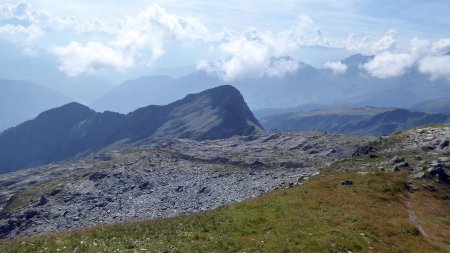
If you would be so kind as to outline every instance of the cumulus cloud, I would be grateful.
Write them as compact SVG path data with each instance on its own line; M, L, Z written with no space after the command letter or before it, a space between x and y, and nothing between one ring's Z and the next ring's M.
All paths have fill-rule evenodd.
M440 78L446 79L450 81L450 56L446 55L442 56L430 56L426 57L419 62L419 71L425 74L429 74L432 80L442 79Z
M242 78L257 78L265 76L272 77L281 77L285 74L295 72L299 67L299 63L289 58L282 57L297 49L302 46L311 46L315 45L328 46L330 43L323 35L321 31L310 17L306 16L300 16L296 24L291 28L275 34L271 32L260 32L255 29L248 29L240 33L228 30L221 34L222 39L218 47L221 58L215 62L208 63L204 59L197 64L198 69L214 73L226 80L232 80Z
M304 46L314 46L318 45L323 46L332 46L329 40L325 38L321 30L309 16L302 15L298 19L297 24L292 28L284 32L284 34L288 34L294 40L296 44Z
M445 54L449 52L450 52L450 39L441 39L437 41L432 43L431 46L431 52L435 54Z
M402 75L413 69L430 76L431 79L449 79L447 68L449 58L443 55L450 51L450 38L445 38L435 41L430 41L413 38L409 48L403 45L396 30L391 29L379 38L365 37L357 37L351 33L347 38L327 38L312 18L303 15L297 18L293 26L280 32L260 31L254 28L238 31L225 28L218 32L210 32L198 18L174 15L157 5L152 5L136 14L119 20L115 23L108 23L100 16L88 20L70 16L59 16L48 11L35 9L26 0L15 4L7 3L0 3L0 39L5 39L22 48L25 53L32 55L38 51L38 45L42 46L46 42L45 48L57 57L60 70L73 77L84 73L91 74L103 69L111 69L123 71L133 67L151 65L165 54L166 43L171 45L210 48L208 57L213 56L212 61L200 60L197 65L197 69L216 74L226 80L232 80L240 78L279 77L296 71L300 66L299 62L284 56L302 48L302 46L320 46L344 49L357 53L375 56L368 62L360 67L370 75L380 78L389 78ZM347 66L341 62L328 62L323 66L337 74L347 72ZM76 36L79 40L75 40L67 34ZM64 37L58 36L63 31ZM57 38L58 43L51 40Z
M411 67L414 63L414 59L408 54L397 54L389 52L383 52L383 53L376 55L373 60L361 66L372 75L379 78L388 78L400 76L406 73L407 69Z
M191 17L181 17L168 13L162 8L155 4L132 17L128 17L121 21L120 27L113 39L107 43L96 42L84 43L71 42L69 45L56 47L52 52L60 59L60 69L69 75L78 75L84 73L93 73L98 70L105 68L112 68L118 70L123 70L138 65L150 65L164 54L164 43L169 40L188 42L214 40L213 36L198 19Z
M108 67L116 69L120 71L133 66L134 64L134 59L115 50L99 42L90 42L83 44L73 42L65 47L57 47L54 49L54 53L60 56L61 60L59 69L71 76L76 76L82 73L87 73L89 74L94 73L99 70Z
M232 80L242 78L259 78L265 75L270 77L281 76L287 73L297 70L300 64L289 58L279 58L288 52L297 48L298 46L290 40L283 34L279 34L274 36L270 33L258 33L255 30L245 31L242 35L227 38L227 41L219 45L219 52L225 56L217 61L212 63L208 63L203 60L197 65L197 69L213 72L221 77L225 80Z
M266 69L266 73L268 77L282 77L287 74L296 72L299 68L300 67L300 63L288 57L282 57L277 59L273 59L271 65Z
M69 16L61 17L56 16L45 10L41 10L33 9L30 3L26 1L15 3L8 3L0 4L0 38L13 42L17 46L23 49L23 53L30 55L36 55L39 49L39 39L50 32L72 31L78 34L80 33L95 32L114 33L112 28L105 23L101 17L90 20L81 21Z
M36 55L37 49L35 43L35 41L41 37L44 32L39 26L33 25L26 26L20 25L13 25L7 24L0 27L0 38L6 39L10 41L14 42L14 44L22 48L23 52L28 55L32 56Z
M388 78L400 76L411 70L416 69L421 73L429 75L431 80L444 79L450 80L450 60L449 62L450 56L445 55L450 49L450 39L441 39L434 42L417 38L412 38L409 47L400 49L395 46L387 46L390 45L395 45L394 40L384 38L382 43L377 43L378 45L382 45L383 51L376 53L371 61L361 66L361 68L365 70L371 75L378 78Z
M398 42L398 33L395 29L390 29L384 36L377 40L366 36L361 39L356 39L354 34L350 33L345 43L342 47L347 49L347 50L365 54L372 55L388 51L391 51L396 49Z
M333 71L333 73L338 74L342 74L347 72L348 66L344 64L340 61L336 61L338 62L329 62L325 63L324 67L329 69Z

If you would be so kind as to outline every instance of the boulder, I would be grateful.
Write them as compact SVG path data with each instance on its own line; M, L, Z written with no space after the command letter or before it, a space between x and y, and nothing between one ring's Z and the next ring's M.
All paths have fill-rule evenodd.
M348 179L346 179L342 181L341 180L340 185L344 186L353 185L353 181Z
M446 137L440 140L439 148L442 149L443 149L449 146L450 142L450 137Z
M106 173L101 171L98 171L93 173L89 176L89 180L94 181L96 181L104 178L108 175Z
M400 163L405 162L405 158L401 156L397 156L393 157L390 161L392 164L396 164Z
M39 201L36 205L37 206L42 206L48 203L48 199L43 195L43 197L42 195Z
M424 172L419 172L417 173L412 177L417 179L424 178L426 177L426 173Z

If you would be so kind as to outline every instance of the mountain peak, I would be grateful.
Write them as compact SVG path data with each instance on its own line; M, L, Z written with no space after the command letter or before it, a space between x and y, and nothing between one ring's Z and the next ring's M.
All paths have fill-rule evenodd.
M148 138L152 139L165 138L185 138L198 140L227 138L236 135L250 135L264 130L263 129L248 107L239 91L231 85L223 85L195 94L191 94L180 100L164 106L149 106L138 109L126 115L108 112L98 113L79 103L70 103L60 107L52 109L40 114L37 118L10 129L0 135L0 172L10 171L23 168L71 158L76 155L94 152L121 140L140 141Z
M343 60L342 61L343 64L345 64L350 67L353 66L353 67L357 67L361 64L363 64L369 61L374 56L369 56L358 53L359 54L355 54L348 57Z
M70 117L82 118L86 118L90 116L94 116L96 113L95 111L86 106L76 102L71 102L56 108L50 109L39 114L37 118L59 117L63 118Z

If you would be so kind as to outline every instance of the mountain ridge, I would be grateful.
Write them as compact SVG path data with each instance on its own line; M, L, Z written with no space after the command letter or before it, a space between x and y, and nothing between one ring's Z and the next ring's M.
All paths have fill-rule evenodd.
M434 124L450 123L450 115L428 113L412 111L406 109L396 108L357 107L341 107L343 108L320 109L307 112L288 113L284 114L270 116L260 120L261 124L267 129L275 129L283 131L306 131L314 129L328 131L336 133L362 135L383 136L399 131L423 125Z
M126 115L108 111L98 113L86 106L74 102L44 112L34 119L23 123L0 134L0 168L2 172L9 171L30 166L34 166L70 158L74 156L94 152L123 139L132 142L151 137L158 138L164 137L187 138L198 140L227 138L233 135L249 135L264 129L252 114L239 91L231 86L227 85L214 88L195 94L191 94L182 99L164 106L151 105L134 111Z

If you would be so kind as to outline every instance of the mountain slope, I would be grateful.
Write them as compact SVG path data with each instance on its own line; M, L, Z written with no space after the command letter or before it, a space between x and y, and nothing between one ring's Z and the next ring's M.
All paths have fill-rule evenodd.
M416 105L411 108L411 110L419 111L424 112L433 113L450 114L450 98L448 97L442 97L444 98L440 98L427 101L424 102Z
M8 128L35 117L41 112L64 104L70 102L70 99L52 90L43 87L28 81L0 80L0 132Z
M122 113L128 113L150 104L163 105L182 98L185 94L194 93L223 84L225 83L216 77L207 75L201 72L193 72L177 79L160 75L144 77L138 79L126 81L120 85L104 95L92 104L92 108L98 111L116 111Z
M191 166L186 166L179 172L181 157L174 163L174 152L150 151L139 150L135 156L121 158L137 165L123 170L109 164L102 164L90 171L81 170L78 175L100 172L106 176L93 182L87 176L69 176L70 180L76 180L55 194L51 194L55 189L36 186L32 190L14 195L11 202L21 202L20 196L29 199L30 191L34 196L28 203L38 203L41 196L47 196L48 203L40 207L15 205L0 218L0 222L13 240L0 240L0 251L5 252L65 251L70 252L104 252L137 250L147 252L179 251L184 252L449 252L450 214L448 179L450 163L445 156L450 147L441 148L437 142L450 134L450 127L438 126L407 131L373 141L357 150L367 150L367 154L355 153L354 157L336 160L324 166L323 154L318 154L320 173L313 175L297 174L301 168L285 171L244 169L236 172L236 168L223 167L208 177L203 177L207 170L190 177L189 181L179 180ZM272 145L285 147L285 142L299 143L313 141L319 146L326 143L336 147L351 146L352 141L349 136L342 136L341 143L333 140L337 135L324 133L299 136L282 133L272 134L269 141L266 136L252 145L253 149L266 149ZM291 179L271 192L238 203L228 204L209 210L197 208L195 213L184 208L185 204L199 205L215 203L222 197L235 196L234 191L245 194L255 189L269 185L283 177L286 173ZM299 161L308 160L289 153L303 149L290 149L266 153L268 160L290 158ZM170 218L155 216L156 220L126 222L130 219L137 220L136 216L126 215L159 213L161 206L166 210L170 210ZM197 144L221 150L229 150L230 139ZM179 179L173 184L154 183L151 178L155 177L161 180L160 172L174 171L169 180ZM79 224L93 224L99 215L115 217L106 221L114 224L80 228ZM28 230L41 234L59 229L74 230L28 238L17 238ZM150 189L128 187L141 182L153 185ZM165 158L164 164L156 162L155 169L149 168L148 161L154 162L157 152L159 162ZM181 210L190 214L173 217L174 213ZM435 143L426 149L421 148L429 141ZM78 208L82 202L88 203L88 208ZM154 197L159 192L165 195L162 199ZM172 162L174 168L168 169L166 164ZM193 171L198 172L200 164L196 164ZM247 141L241 141L237 146L246 145ZM50 229L43 226L42 222L49 224ZM101 201L106 195L111 200ZM265 183L260 179L265 177L269 177ZM251 186L242 188L242 182ZM114 190L104 190L107 185ZM149 202L154 204L142 209Z
M276 129L284 131L304 131L316 129L338 133L381 136L398 131L423 125L432 124L450 123L450 116L441 114L432 114L420 112L414 112L403 109L365 107L362 108L340 108L317 110L309 112L305 112L277 115L261 119L261 124L267 129Z
M231 86L221 86L196 94L191 94L180 100L165 106L146 106L126 115L111 112L97 113L85 106L76 103L72 103L42 113L37 118L10 129L0 134L0 172L4 172L66 159L74 156L96 151L117 141L125 139L136 141L151 137L157 138L164 137L190 138L199 140L225 138L235 135L248 135L262 130L262 128L251 112L238 90Z

